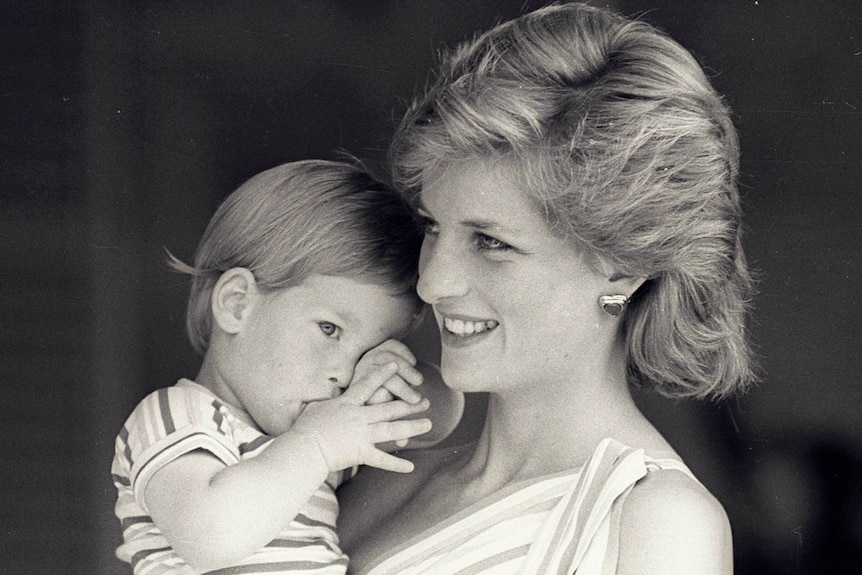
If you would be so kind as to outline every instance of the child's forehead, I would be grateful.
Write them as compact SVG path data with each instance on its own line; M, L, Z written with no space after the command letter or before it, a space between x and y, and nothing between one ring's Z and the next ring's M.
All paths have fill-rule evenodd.
M363 277L354 277L339 275L311 274L296 286L307 290L311 293L318 294L322 297L331 296L337 297L346 293L381 299L388 298L392 299L407 298L408 294L398 294L390 287Z
M303 295L299 300L310 305L317 305L329 308L340 315L347 322L363 323L371 321L393 320L384 322L390 324L411 323L419 307L417 298L411 294L394 294L392 288L360 279L341 276L313 275L294 288L287 288L301 291Z

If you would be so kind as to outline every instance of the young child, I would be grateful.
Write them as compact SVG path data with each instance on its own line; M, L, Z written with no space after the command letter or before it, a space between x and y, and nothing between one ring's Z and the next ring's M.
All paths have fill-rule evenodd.
M399 196L356 165L319 160L284 164L253 177L227 198L213 217L201 241L192 267L172 258L172 266L192 276L187 319L189 338L204 360L195 382L184 379L143 399L118 434L112 472L118 494L116 513L121 521L124 539L116 554L139 574L216 572L221 573L346 573L347 558L340 550L334 529L338 511L335 489L349 471L362 464L398 472L411 472L412 464L389 453L412 437L411 445L431 445L446 436L458 422L463 404L461 396L444 387L434 371L425 370L424 398L412 387L424 382L412 352L399 341L416 323L422 308L415 291L421 235Z

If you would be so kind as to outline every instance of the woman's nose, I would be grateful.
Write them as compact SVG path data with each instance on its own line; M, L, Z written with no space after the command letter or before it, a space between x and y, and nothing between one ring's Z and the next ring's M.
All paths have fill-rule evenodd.
M462 260L452 248L440 240L439 235L431 238L426 236L421 248L419 264L419 278L417 286L417 292L422 300L431 305L437 304L442 299L461 296L468 291L466 279L468 272Z

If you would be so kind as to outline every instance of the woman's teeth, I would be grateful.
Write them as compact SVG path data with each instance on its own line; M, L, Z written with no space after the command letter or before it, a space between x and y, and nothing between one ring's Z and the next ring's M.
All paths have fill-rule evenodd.
M493 320L485 321L468 321L457 319L444 318L444 325L447 330L457 336L464 337L496 328L499 323Z

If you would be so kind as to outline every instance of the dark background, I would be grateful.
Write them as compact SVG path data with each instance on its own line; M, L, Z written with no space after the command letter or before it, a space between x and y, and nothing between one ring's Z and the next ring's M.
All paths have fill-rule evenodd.
M130 572L112 556L119 537L110 473L113 439L131 408L149 391L196 373L197 360L184 336L185 280L165 270L162 248L188 259L218 201L251 175L282 162L314 157L331 158L342 147L382 168L394 120L430 70L436 49L544 3L537 1L298 1L235 3L197 0L176 2L6 2L0 10L0 499L0 573L115 574ZM742 144L742 191L748 222L747 250L762 279L752 331L763 359L764 382L745 397L718 405L642 398L643 406L726 508L734 528L737 574L862 573L862 387L860 383L860 188L862 166L862 4L854 0L691 2L621 0L612 4L663 27L700 59L733 109ZM420 353L433 360L436 347L416 337Z

